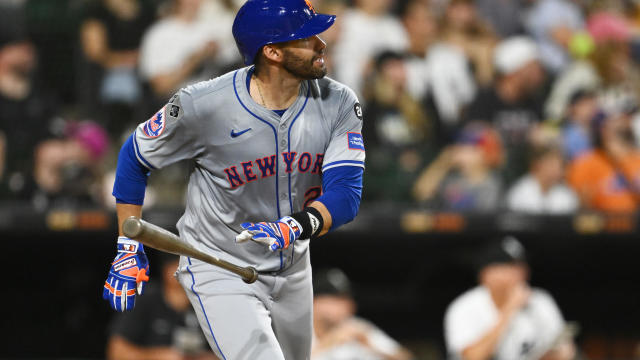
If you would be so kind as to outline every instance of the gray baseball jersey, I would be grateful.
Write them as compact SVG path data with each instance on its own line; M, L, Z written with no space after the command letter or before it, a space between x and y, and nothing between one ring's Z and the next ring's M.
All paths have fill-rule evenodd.
M261 244L251 242L239 245L234 240L244 222L272 221L298 211L321 194L322 172L337 166L364 166L365 152L361 134L362 118L360 106L354 93L343 85L328 78L302 82L298 98L287 110L282 117L254 102L246 88L246 79L249 68L244 68L212 80L195 84L180 91L148 121L139 125L134 136L138 160L151 169L160 168L180 160L191 159L195 162L195 171L190 175L186 210L178 224L181 237L198 248L243 265L253 265L260 271L278 271L287 267L308 250L308 241L298 241L288 249L274 253Z
M197 260L183 257L177 274L193 305L204 333L214 352L222 359L307 359L310 355L312 332L312 305L311 272L307 240L298 240L286 250L272 252L263 244L252 242L235 244L235 236L242 231L240 224L244 222L274 221L283 216L299 211L322 194L322 172L335 167L344 166L364 167L365 151L361 133L362 113L355 94L345 86L327 78L302 82L298 97L282 116L259 105L252 99L246 85L250 68L244 68L212 80L196 84L180 91L151 118L136 129L134 144L139 161L151 169L160 168L180 160L192 159L196 165L189 181L186 211L178 223L181 238L197 248L243 266L252 265L262 273L255 284L245 284L238 276Z

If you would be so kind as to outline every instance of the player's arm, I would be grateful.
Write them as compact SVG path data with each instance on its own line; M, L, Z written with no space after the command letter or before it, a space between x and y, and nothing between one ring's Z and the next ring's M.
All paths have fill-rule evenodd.
M169 103L136 129L123 145L119 154L113 191L115 197L119 228L119 234L117 242L117 254L111 266L108 277L104 284L103 297L116 311L127 311L133 309L136 295L141 295L149 278L149 264L142 244L122 235L122 223L130 216L141 217L148 175L152 169L160 168L181 160L194 158L203 150L197 132L197 120L190 95L184 90L176 94Z
M149 170L138 160L135 154L135 135L131 135L122 147L119 154L113 193L116 198L116 207L118 222L117 254L111 266L103 291L103 298L108 301L111 307L117 311L125 311L133 309L135 302L135 296L143 293L145 284L149 279L149 266L143 245L122 235L122 222L130 216L141 217L142 207Z
M486 360L491 359L495 351L499 341L502 337L504 332L508 329L510 323L515 314L528 302L531 290L526 286L518 286L512 290L507 302L499 312L497 321L491 329L487 332L477 341L463 349L461 357L465 360Z
M106 68L114 68L120 66L128 66L133 67L136 65L138 57L138 50L116 51L109 48L109 41L106 27L101 21L93 19L86 20L81 28L81 43L85 56L92 61Z

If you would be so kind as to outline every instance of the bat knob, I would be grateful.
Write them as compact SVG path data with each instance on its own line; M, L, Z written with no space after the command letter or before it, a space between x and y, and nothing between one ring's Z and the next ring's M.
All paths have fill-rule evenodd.
M242 278L244 282L249 284L253 283L257 280L258 276L258 274L257 270L253 267L246 267L245 269L245 273L242 277Z
M143 230L142 224L140 219L134 216L132 216L126 219L125 219L122 225L122 230L124 235L132 239L134 239L140 235Z

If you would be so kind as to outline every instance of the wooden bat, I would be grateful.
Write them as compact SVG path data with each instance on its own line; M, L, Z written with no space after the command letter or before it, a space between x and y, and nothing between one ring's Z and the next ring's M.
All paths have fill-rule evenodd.
M124 221L122 227L124 235L130 238L143 243L143 244L164 252L191 257L225 269L241 276L246 283L252 283L256 281L258 277L258 271L253 267L241 267L198 250L183 241L176 235L163 228L140 219L132 215Z

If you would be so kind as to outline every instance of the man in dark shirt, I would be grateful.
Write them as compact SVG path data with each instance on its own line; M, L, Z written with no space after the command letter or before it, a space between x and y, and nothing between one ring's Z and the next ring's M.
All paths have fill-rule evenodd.
M509 183L526 172L528 141L531 131L542 119L542 99L539 95L545 82L545 73L539 60L539 52L533 40L520 36L506 39L497 46L494 53L494 64L498 75L493 87L481 90L474 101L470 104L465 113L465 122L480 120L490 122L501 135L507 156L504 172L505 181Z

